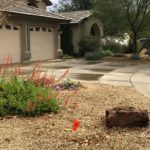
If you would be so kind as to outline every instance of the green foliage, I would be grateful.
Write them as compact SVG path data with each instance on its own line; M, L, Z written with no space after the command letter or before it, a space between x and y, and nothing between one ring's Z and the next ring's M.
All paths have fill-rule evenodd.
M119 0L95 0L94 11L95 11L95 15L103 22L104 28L104 36L119 36L124 34L124 32L127 28L128 27L127 20L125 13L122 8L120 4Z
M48 112L57 112L60 108L58 102L57 96L55 92L52 89L46 88L42 86L36 86L34 82L29 80L19 80L18 77L14 76L10 79L0 84L0 116L5 115L16 115L14 114L21 115L27 115L32 116L37 115Z
M112 51L108 50L101 50L101 52L103 56L103 57L112 56Z
M83 55L87 52L92 52L98 50L100 46L100 41L99 37L89 36L85 36L87 37L82 37L79 42L78 45L79 43L79 49L81 56L85 56Z
M138 52L137 45L136 46L137 38L138 40L141 36L142 35L148 32L149 32L150 23L149 19L150 15L150 1L148 0L140 0L142 1L136 0L95 0L95 14L100 18L104 25L104 36L114 36L114 37L122 35L125 33L128 33L132 39L133 41L133 52L136 53Z
M99 50L91 52L87 52L85 55L85 59L90 60L98 60L102 58L103 57L103 53Z
M134 60L139 60L140 58L139 54L138 53L134 53L131 55L131 59Z
M69 59L73 59L75 57L65 54L63 57L64 60Z
M66 12L71 11L84 10L88 10L92 9L93 5L93 0L59 0L58 6L57 4L55 7L58 12Z
M104 50L108 50L107 49L114 53L122 52L123 51L122 47L123 49L122 45L121 45L118 43L109 41L109 42L106 43L103 47Z

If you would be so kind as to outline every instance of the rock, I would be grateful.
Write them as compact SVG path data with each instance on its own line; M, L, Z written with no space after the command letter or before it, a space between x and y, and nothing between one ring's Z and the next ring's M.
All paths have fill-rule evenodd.
M116 107L112 109L106 110L106 125L108 128L117 127L142 127L147 126L149 122L148 111L146 110L137 109L133 107L129 107L125 106L127 107Z

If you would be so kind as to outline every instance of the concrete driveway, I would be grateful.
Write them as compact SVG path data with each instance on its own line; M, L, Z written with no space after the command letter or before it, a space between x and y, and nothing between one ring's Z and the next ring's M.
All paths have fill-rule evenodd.
M146 96L150 98L150 70L149 68L150 64L136 64L132 63L114 62L94 61L86 61L82 59L75 59L71 60L65 60L67 61L61 60L53 60L41 63L42 68L41 69L42 72L47 72L47 70L49 74L53 74L52 73L56 75L56 78L59 78L65 71L65 70L69 68L69 73L67 77L68 78L72 80L76 80L83 81L100 84L123 85L121 86L132 86L134 87L140 92ZM35 64L32 64L24 66L24 70L28 73L32 70Z

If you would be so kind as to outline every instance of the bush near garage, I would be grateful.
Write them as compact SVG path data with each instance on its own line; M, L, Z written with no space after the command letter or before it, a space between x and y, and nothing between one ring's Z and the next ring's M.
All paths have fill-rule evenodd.
M110 41L106 42L106 43L103 47L104 50L109 50L113 53L123 53L124 52L123 47L121 44L111 41Z
M100 46L100 41L99 37L93 36L83 36L85 37L81 37L79 43L78 41L80 55L83 56L84 56L86 52L94 52L95 54L94 50L95 51L99 50Z

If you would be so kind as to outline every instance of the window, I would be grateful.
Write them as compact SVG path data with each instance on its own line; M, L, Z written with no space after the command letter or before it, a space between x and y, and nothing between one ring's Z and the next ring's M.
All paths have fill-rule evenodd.
M35 27L35 31L39 32L40 31L40 27Z
M7 24L5 26L6 29L11 30L11 26Z
M90 32L92 36L96 36L100 37L100 30L97 24L93 24L91 28L91 31Z
M46 32L46 28L43 27L42 30L44 32Z
M4 28L3 27L3 25L0 25L0 29Z
M48 32L52 32L52 31L49 27Z
M31 28L28 30L33 31L34 31L34 28Z
M15 26L13 26L13 30L19 30L19 28Z

